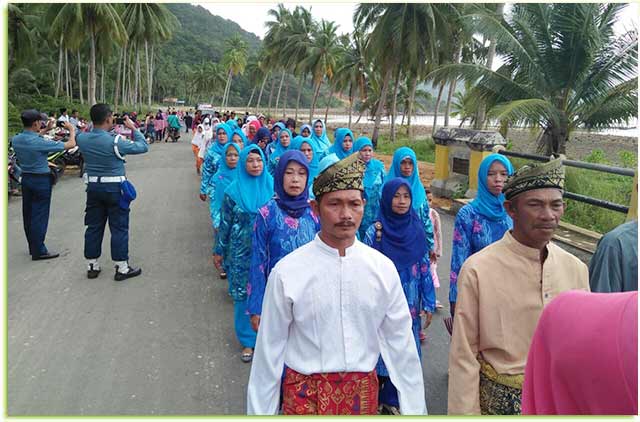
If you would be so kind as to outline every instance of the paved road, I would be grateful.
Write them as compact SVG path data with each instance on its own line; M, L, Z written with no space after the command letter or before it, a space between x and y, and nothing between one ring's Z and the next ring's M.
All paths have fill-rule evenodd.
M22 228L20 198L10 198L8 209L8 410L9 416L40 415L198 415L244 414L246 387L250 366L241 362L232 324L233 305L226 293L226 282L216 278L211 259L211 230L207 206L197 199L199 178L195 173L190 145L184 139L176 144L152 144L147 155L127 158L127 174L136 186L139 196L131 207L130 262L143 268L143 276L121 283L114 282L107 234L103 245L102 274L96 280L87 280L82 250L83 241L84 185L78 177L66 175L54 189L47 243L48 249L61 252L62 256L53 261L31 262ZM449 337L441 320L447 311L441 311L435 317L423 348L423 363L429 411L433 414L446 414L447 360ZM447 246L438 271L442 284L438 298L447 305L449 258ZM442 215L444 246L451 245L452 216Z

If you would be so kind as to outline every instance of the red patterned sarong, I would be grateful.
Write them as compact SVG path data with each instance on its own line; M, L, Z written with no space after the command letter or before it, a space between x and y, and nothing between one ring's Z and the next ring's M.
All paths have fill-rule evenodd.
M287 367L283 384L283 415L376 415L378 406L378 381L375 371L367 372L349 372L303 375Z

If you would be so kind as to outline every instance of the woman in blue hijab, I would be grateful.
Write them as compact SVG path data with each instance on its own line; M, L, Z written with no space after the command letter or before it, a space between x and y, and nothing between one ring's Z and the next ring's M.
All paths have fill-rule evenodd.
M412 206L417 212L422 222L425 231L427 244L430 251L433 250L434 244L433 226L430 218L429 205L425 189L420 179L417 158L415 153L410 147L401 147L395 151L391 165L384 182L398 177L402 177L407 181L411 188Z
M244 132L239 128L233 129L231 141L239 145L241 150L242 149L250 143L247 137Z
M313 240L320 227L319 218L312 213L309 203L309 186L307 182L309 171L306 157L299 151L291 150L286 152L281 156L275 171L274 185L276 197L260 208L253 231L251 266L252 270L249 275L248 295L248 312L251 316L252 327L257 331L262 310L262 303L269 274L277 262L294 250Z
M231 142L232 134L233 132L228 125L221 123L216 126L216 129L214 141L208 147L201 171L202 175L201 176L200 199L205 202L207 195L211 200L214 195L214 188L213 175L217 172L221 158L223 157L225 145L229 142Z
M421 329L421 315L427 315L425 327L429 325L435 308L435 290L431 276L430 265L430 256L420 217L412 206L412 189L406 178L399 177L387 181L383 186L376 223L367 228L364 238L364 243L376 249L392 260L397 269L412 318L412 329L418 352L421 357L419 334ZM386 408L386 413L395 414L399 407L398 393L391 381L384 361L380 358L376 367L376 371L380 382L379 404Z
M267 161L269 160L269 145L271 138L271 134L268 128L264 127L260 127L257 131L252 143L258 145L263 152Z
M311 140L315 143L314 148L319 151L323 152L331 146L331 142L326 133L326 127L323 121L319 119L313 121L311 135Z
M513 223L503 207L504 199L502 189L508 177L513 174L514 169L508 158L498 154L491 154L484 158L478 170L478 190L476 198L469 204L462 207L456 216L454 227L451 259L450 284L449 298L451 315L455 314L455 305L457 301L457 280L461 267L468 257L503 237L505 232L513 228Z
M229 293L234 302L234 319L236 335L243 348L241 358L245 362L251 361L257 333L251 328L249 317L246 313L247 303L247 286L250 268L251 244L253 229L259 209L267 203L273 196L273 179L265 169L264 155L258 146L250 145L241 150L235 178L225 191L221 210L220 223L219 229L214 250L214 262L217 269L221 271L223 260L228 275L229 287Z
M364 185L364 193L366 201L363 218L359 231L359 238L363 239L367 229L374 221L378 213L380 201L380 197L386 171L383 162L374 158L374 154L372 141L367 137L361 137L356 140L353 151L358 153L361 160L365 162L366 168L363 181Z
M220 224L220 216L225 190L235 178L240 152L243 149L236 143L231 142L225 145L223 153L224 158L220 160L220 164L218 170L212 178L212 182L214 186L212 198L210 200L210 210L215 236Z
M307 162L309 169L309 175L308 179L309 193L311 199L315 199L311 189L312 184L319 172L319 161L320 163L319 153L313 148L313 142L310 137L303 137L299 135L294 138L291 145L291 149L301 151L307 160Z
M311 137L311 136L313 132L311 125L307 124L303 124L301 127L300 134L302 137Z
M278 135L278 139L274 144L275 146L269 156L268 164L268 170L271 175L275 175L275 171L276 167L281 155L290 149L291 145L292 137L291 131L285 128L280 130Z
M286 129L286 127L283 122L278 121L274 124L273 125L271 129L271 136L272 142L276 143L279 137L279 132L284 129Z
M347 128L338 128L336 131L335 140L334 144L327 150L327 154L333 153L337 155L340 160L344 159L350 155L354 152L353 146L354 138L353 133Z

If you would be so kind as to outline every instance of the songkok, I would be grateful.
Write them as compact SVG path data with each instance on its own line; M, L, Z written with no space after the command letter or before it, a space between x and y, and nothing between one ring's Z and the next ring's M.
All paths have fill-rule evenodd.
M354 154L329 166L320 173L316 178L313 184L313 192L316 198L326 193L334 192L342 190L357 190L364 191L363 178L366 167L365 163L359 158L357 154Z
M506 199L509 200L518 195L529 190L549 188L556 188L564 191L564 184L565 174L561 159L556 159L549 162L526 165L517 170L508 180L503 189Z

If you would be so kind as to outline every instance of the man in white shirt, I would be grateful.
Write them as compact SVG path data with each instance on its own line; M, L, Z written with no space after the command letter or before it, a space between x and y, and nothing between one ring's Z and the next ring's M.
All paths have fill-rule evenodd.
M286 366L283 388L283 414L376 414L378 405L378 383L374 368L380 354L387 365L391 380L398 390L400 409L403 414L427 414L422 370L411 328L411 317L398 274L392 262L382 254L358 241L355 237L364 211L363 182L364 164L355 154L343 160L332 164L318 175L312 187L317 200L312 201L312 208L321 221L322 229L313 241L289 254L276 265L269 276L263 304L263 312L248 387L248 414L272 415L278 413L282 370Z

